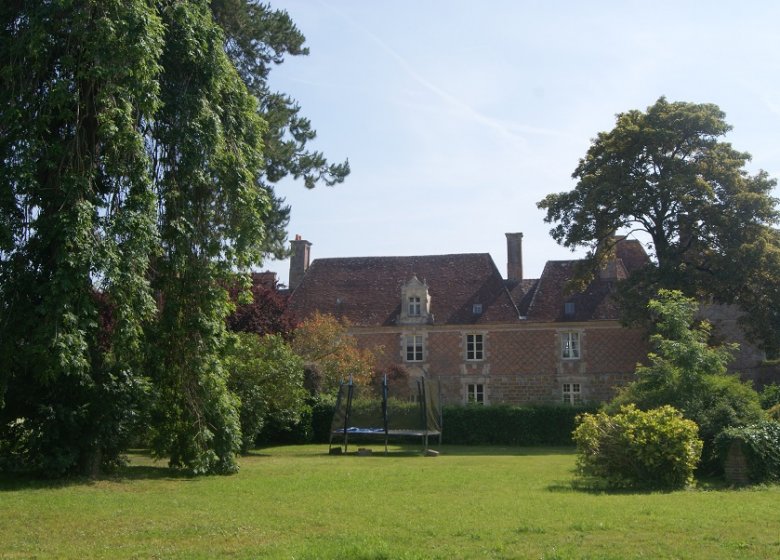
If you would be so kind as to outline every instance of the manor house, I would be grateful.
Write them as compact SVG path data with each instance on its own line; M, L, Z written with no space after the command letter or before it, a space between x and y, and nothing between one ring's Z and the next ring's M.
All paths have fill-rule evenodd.
M648 263L648 257L638 240L619 238L612 260L582 293L568 294L565 286L572 277L578 260L548 261L539 279L524 279L522 261L522 233L507 233L507 278L503 278L489 253L393 257L327 258L310 261L311 243L298 237L292 243L289 310L302 320L316 311L348 320L359 345L374 349L380 369L403 365L412 379L421 376L440 381L444 403L513 404L540 403L574 403L609 400L617 387L629 381L637 363L646 358L647 346L643 330L622 327L613 297L616 282Z

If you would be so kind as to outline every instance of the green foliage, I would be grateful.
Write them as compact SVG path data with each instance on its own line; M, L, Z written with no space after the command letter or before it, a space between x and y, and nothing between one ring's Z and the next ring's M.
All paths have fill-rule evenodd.
M241 400L240 419L242 438L241 450L245 453L254 445L257 437L269 421L273 420L277 427L291 426L299 423L305 408L305 399L306 393L303 387L303 361L290 348L279 335L268 335L263 337L250 333L237 333L227 348L225 363L229 373L229 388Z
M443 410L443 439L446 443L464 445L570 445L572 441L571 436L576 424L576 416L590 409L585 408L559 405L518 406L503 405L487 406L446 406Z
M760 393L760 402L763 409L767 410L779 404L780 404L780 385L774 383L770 383L763 387Z
M771 481L775 482L780 481L780 422L762 422L754 425L728 428L718 435L715 441L715 445L720 461L724 463L731 447L735 443L739 444L747 461L749 479L755 483Z
M0 90L0 295L0 453L7 464L48 475L93 474L101 467L116 464L145 383L138 367L144 325L154 311L147 275L150 256L159 244L155 234L154 203L143 131L139 126L158 108L158 78L163 29L154 7L143 1L107 0L103 2L5 2L0 9L0 72L4 86ZM112 329L104 331L101 315L107 310L113 316ZM105 301L95 295L99 288Z
M611 415L603 411L593 414L583 414L573 436L578 450L577 471L583 477L599 479L611 487L647 487L680 488L693 483L693 475L702 452L702 443L698 436L698 429L695 423L686 419L673 407L668 406L642 411L631 405L621 407L617 414Z
M726 367L734 349L733 345L713 347L708 344L711 327L707 322L692 326L697 307L694 301L675 291L662 290L649 306L656 317L656 333L651 336L651 343L655 350L648 355L649 365L639 365L636 370L637 379L622 389L606 409L614 412L630 402L644 410L666 405L673 406L698 425L706 447L705 462L711 459L711 446L716 435L726 427L755 423L763 418L758 395L747 383L741 382L737 376L726 374Z
M555 224L550 234L565 247L590 246L589 266L578 282L580 288L610 256L616 231L641 231L650 237L656 262L623 284L621 301L627 320L651 319L644 313L646 304L660 288L677 289L695 297L712 296L720 303L738 303L746 313L747 329L770 351L780 349L780 317L772 311L780 305L780 290L774 280L780 270L780 239L773 227L778 221L777 201L771 194L777 182L762 171L751 177L744 168L751 156L720 140L730 129L717 105L666 101L663 97L644 112L635 110L619 114L613 131L599 133L573 173L578 185L571 191L549 195L537 205L548 212L544 221Z
M342 181L349 166L330 166L322 155L305 148L316 133L292 100L265 87L270 63L280 63L284 54L305 54L302 36L285 13L247 0L196 0L151 2L142 0L0 2L0 108L0 457L4 464L52 475L84 473L115 464L142 411L151 408L151 438L158 456L169 456L172 465L197 473L236 471L235 454L241 442L237 399L228 391L223 351L228 340L224 321L234 308L224 289L269 254L283 255L289 213L269 184L291 173L308 187Z

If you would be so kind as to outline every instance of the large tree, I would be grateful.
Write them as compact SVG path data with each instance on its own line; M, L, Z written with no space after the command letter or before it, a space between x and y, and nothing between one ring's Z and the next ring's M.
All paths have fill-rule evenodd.
M333 165L306 146L315 134L292 98L271 92L267 84L269 64L282 62L285 54L304 54L303 37L286 14L250 0L11 0L0 4L0 158L0 462L53 474L92 471L117 459L141 399L154 395L153 435L156 453L170 457L172 465L196 472L232 472L241 440L236 397L229 391L224 363L225 321L233 306L225 288L261 262L267 254L282 255L289 211L273 190L273 183L290 173L308 186L339 183L348 172L347 164Z
M550 232L554 239L568 248L589 247L588 267L580 277L581 285L608 259L617 233L639 233L649 240L654 263L623 286L624 304L629 314L646 308L647 300L661 288L676 288L696 297L712 297L719 302L741 304L755 333L761 333L765 349L776 349L779 323L775 317L768 332L765 315L760 322L753 313L776 288L763 291L761 284L778 270L776 225L779 216L772 190L777 183L761 170L753 176L744 169L751 155L736 150L721 138L731 129L717 105L667 101L663 96L644 112L635 110L619 114L613 131L599 133L572 175L578 182L572 191L550 194L537 205L547 211L545 222L556 224Z
M95 471L102 464L115 463L144 382L138 374L143 322L151 317L154 309L147 278L149 256L157 245L152 185L140 122L149 119L158 107L157 79L163 29L152 3L144 1L107 0L87 2L3 2L0 8L0 159L0 433L0 460L7 465L52 474ZM112 316L111 328L100 332L106 315Z

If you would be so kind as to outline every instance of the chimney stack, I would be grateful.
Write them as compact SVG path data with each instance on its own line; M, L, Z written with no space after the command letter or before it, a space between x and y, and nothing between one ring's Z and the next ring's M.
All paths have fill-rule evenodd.
M511 281L519 281L523 280L522 245L523 233L506 233L507 243L507 279Z
M308 241L302 239L300 235L296 235L291 244L292 253L290 258L289 287L290 291L295 290L302 281L310 263L310 248L312 244Z

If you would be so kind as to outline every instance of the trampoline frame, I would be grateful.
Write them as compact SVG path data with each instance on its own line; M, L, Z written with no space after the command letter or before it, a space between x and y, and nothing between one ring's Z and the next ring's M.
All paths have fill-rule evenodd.
M335 436L343 437L343 454L348 452L349 436L370 437L384 438L385 454L388 454L388 442L391 437L422 437L423 454L429 451L429 438L437 436L441 446L442 437L441 385L437 382L438 390L434 411L429 408L429 397L426 379L422 377L417 380L418 402L420 406L421 423L426 429L388 429L388 392L387 377L384 376L381 389L382 405L382 427L372 428L358 428L350 426L353 396L355 387L351 378L348 383L342 383L339 388L333 420L331 426L329 445L329 454L334 447L333 442ZM343 424L339 423L339 427L333 426L342 407L342 399L347 398ZM435 414L438 418L438 429L430 429L429 414Z

